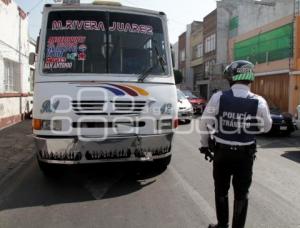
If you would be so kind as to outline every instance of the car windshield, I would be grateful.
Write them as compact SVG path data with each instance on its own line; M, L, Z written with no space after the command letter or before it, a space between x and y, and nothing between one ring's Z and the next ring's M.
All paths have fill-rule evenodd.
M43 58L43 72L46 73L64 74L69 73L95 73L124 74L140 74L147 69L152 67L151 74L158 75L166 75L168 72L166 53L166 47L161 19L154 17L142 15L136 15L121 13L110 13L95 11L58 11L49 13L46 38L45 43L45 50ZM158 63L158 55L164 61L165 67Z
M186 99L185 95L183 94L184 93L179 90L177 90L177 96L178 100Z
M182 91L186 97L191 98L197 98L197 95L196 97L193 93L192 95L192 92L188 90L184 90Z

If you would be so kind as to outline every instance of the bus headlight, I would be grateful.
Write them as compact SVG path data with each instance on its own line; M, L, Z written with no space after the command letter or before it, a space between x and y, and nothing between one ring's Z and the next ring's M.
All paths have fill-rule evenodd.
M62 121L60 120L53 120L52 123L52 130L57 131L62 131Z
M40 126L42 126L41 130L50 130L51 128L51 121L49 120L42 120L42 125Z
M160 109L160 111L162 115L164 114L171 115L172 113L172 111L173 107L171 103L166 103L162 105Z
M33 119L32 123L34 131L35 130L48 130L61 131L62 129L62 121L60 120L47 120Z

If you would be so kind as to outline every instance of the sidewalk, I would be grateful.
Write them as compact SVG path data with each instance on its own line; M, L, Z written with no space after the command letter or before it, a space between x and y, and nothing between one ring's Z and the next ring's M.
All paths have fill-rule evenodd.
M10 173L15 169L19 167L27 161L34 156L34 152L33 147L34 149L33 139L31 135L32 134L31 125L31 120L25 120L25 121L4 129L0 131L0 183L4 178L4 177Z

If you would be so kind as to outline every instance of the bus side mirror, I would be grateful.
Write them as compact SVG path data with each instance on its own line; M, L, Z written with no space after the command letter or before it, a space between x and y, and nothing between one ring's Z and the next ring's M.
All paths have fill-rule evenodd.
M175 59L173 51L171 54L172 62L173 69L175 66Z
M175 58L172 44L170 47L171 49L171 53L172 65L174 69L175 66Z
M29 63L30 65L34 65L35 61L36 54L32 52L29 54Z
M36 48L35 52L38 53L39 51L40 35L39 37L38 35L36 43Z

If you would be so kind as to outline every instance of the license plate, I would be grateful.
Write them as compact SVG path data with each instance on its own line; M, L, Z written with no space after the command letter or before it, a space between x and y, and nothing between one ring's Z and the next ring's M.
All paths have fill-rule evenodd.
M286 126L280 126L280 130L287 130L289 128Z

